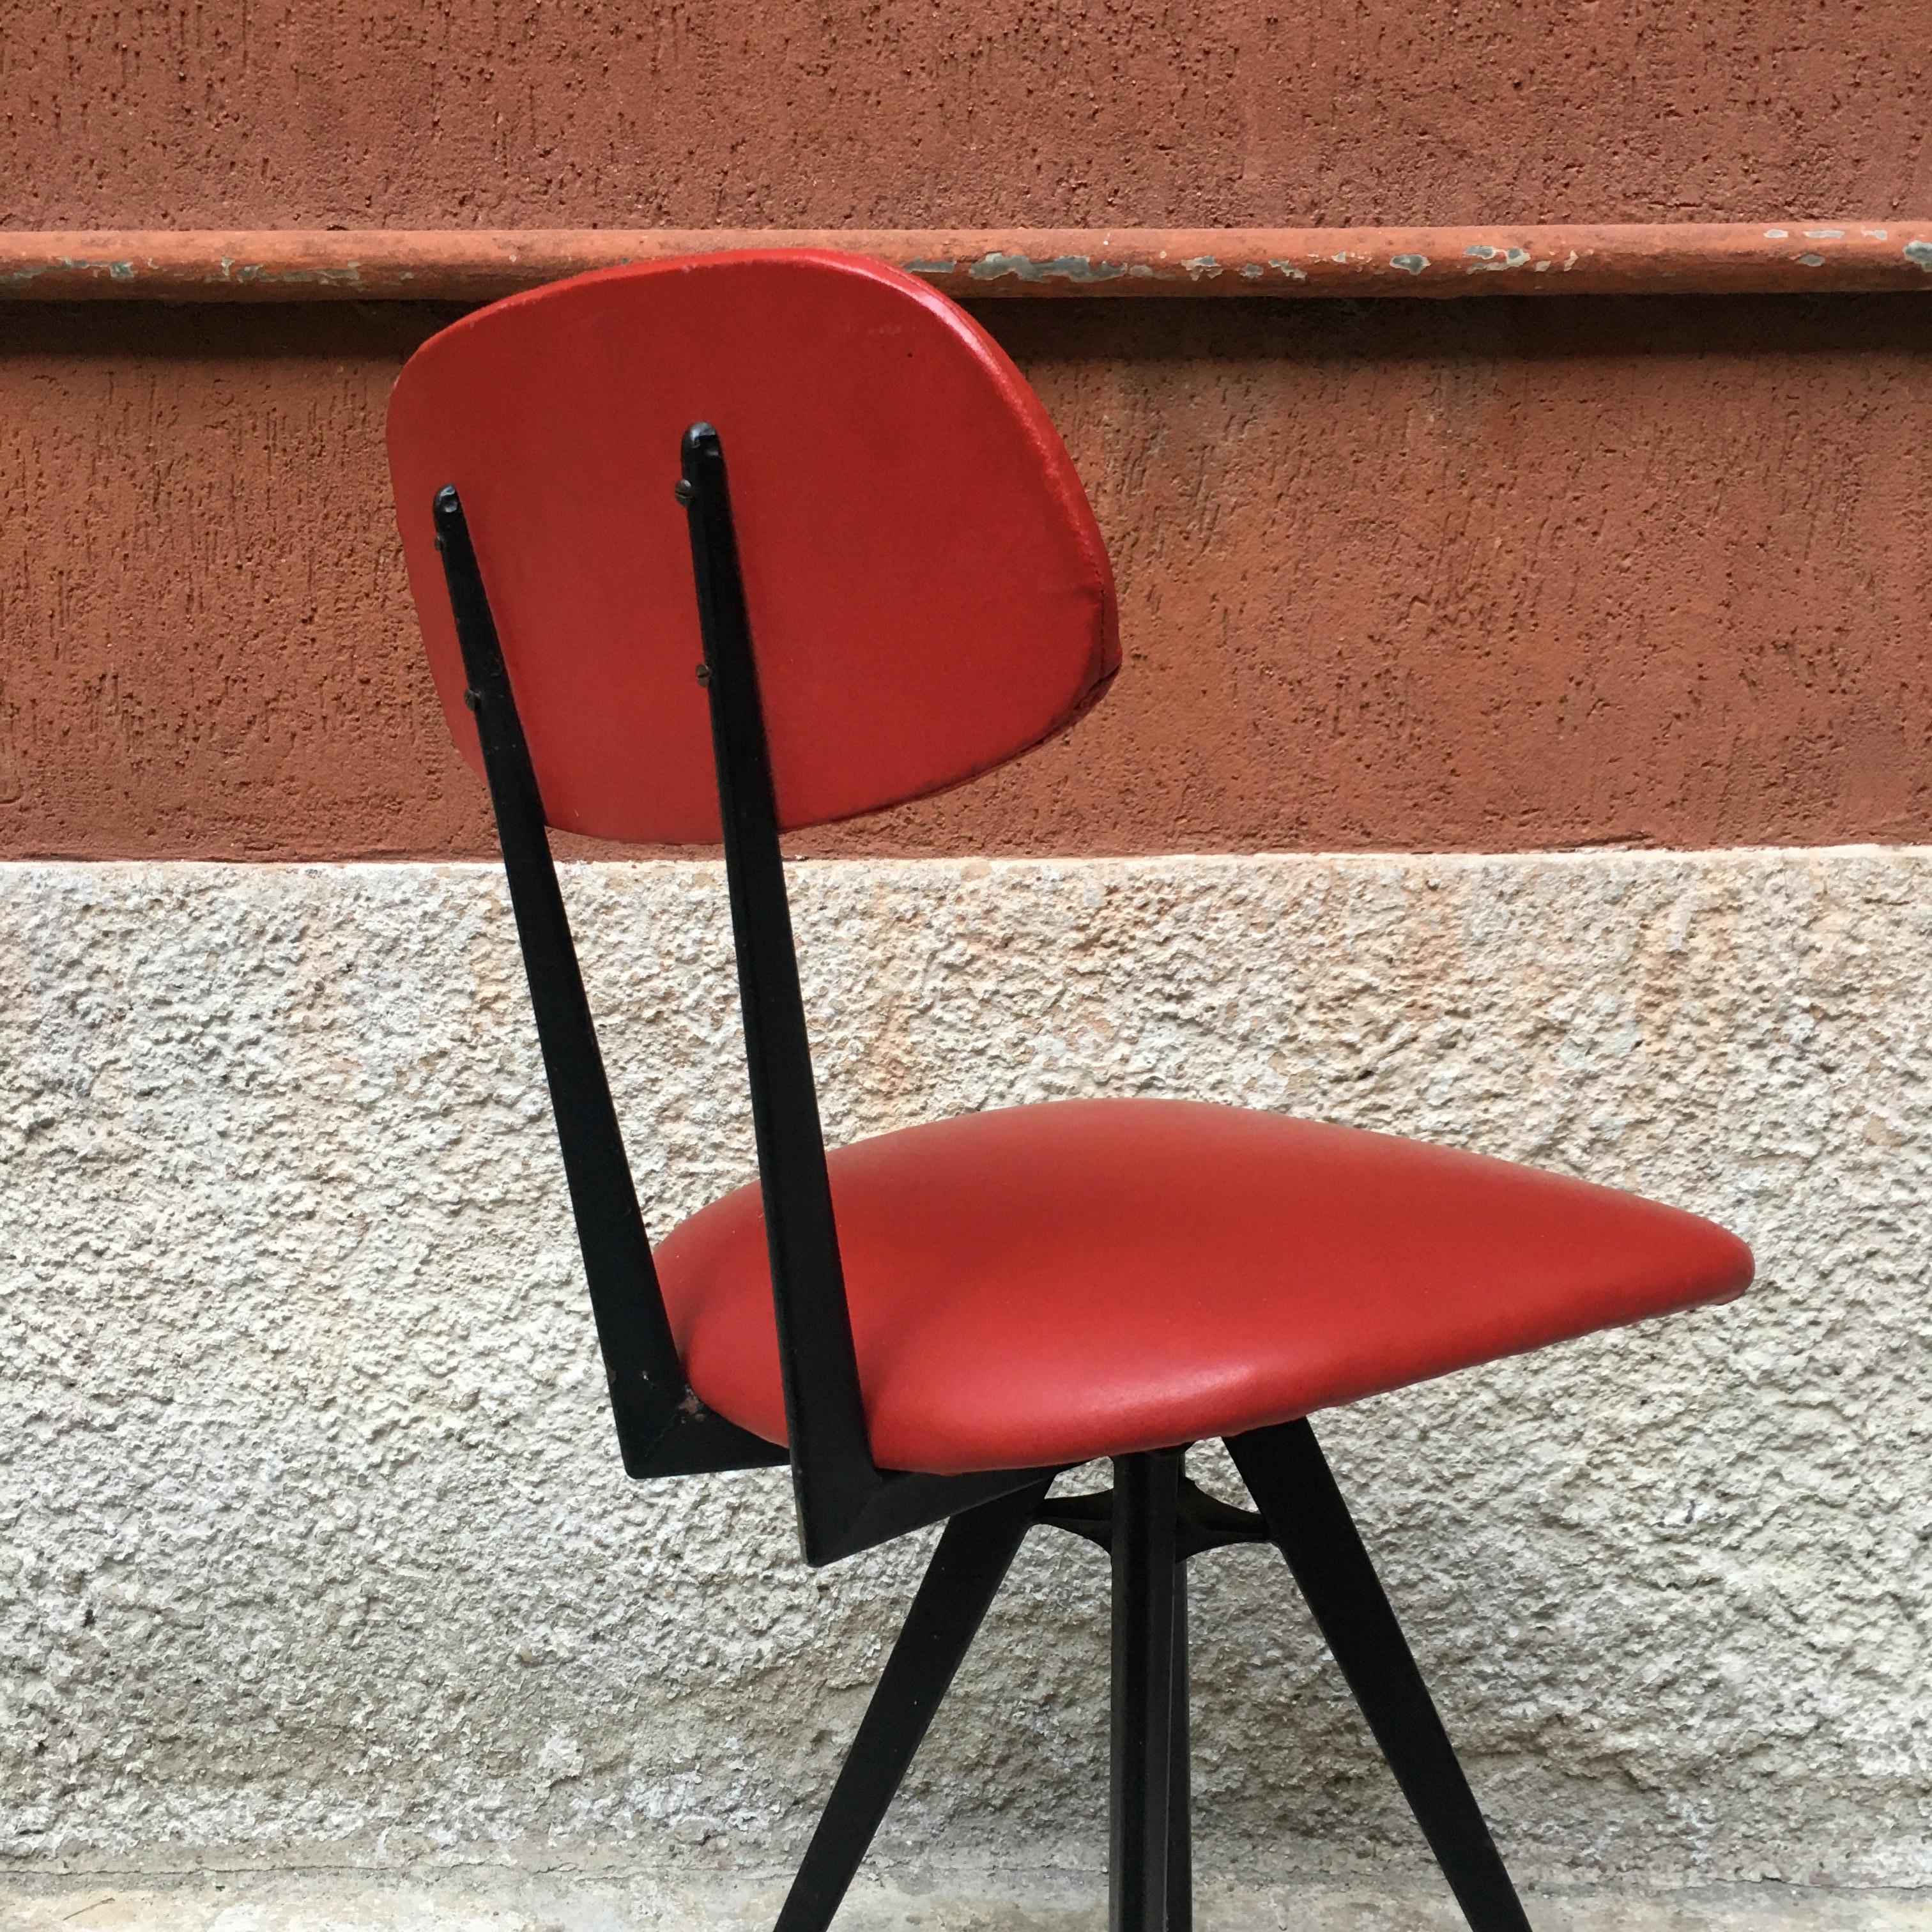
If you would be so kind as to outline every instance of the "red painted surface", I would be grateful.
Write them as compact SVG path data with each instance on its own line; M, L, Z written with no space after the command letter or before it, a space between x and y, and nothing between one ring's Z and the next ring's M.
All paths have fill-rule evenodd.
M914 274L955 298L1470 296L1588 294L1932 292L1932 221L1768 218L1744 224L1502 224L1477 228L926 230L436 230L0 232L0 300L158 299L247 302L385 299L488 302L600 268L710 253L806 248L856 253Z
M1012 8L877 4L874 0L641 7L633 0L565 0L545 6L289 0L18 0L8 15L0 164L9 228L1105 226L1475 224L1492 222L1712 220L1932 214L1932 158L1925 110L1932 71L1923 0L1697 7L1671 0L1527 8L1519 0L1263 8L1249 0L1126 0Z
M1281 1420L1560 1340L1742 1292L1753 1267L1744 1244L1697 1216L1574 1180L1433 1145L1240 1109L1171 1101L1084 1101L988 1112L857 1142L830 1156L832 1191L873 1452L883 1466L941 1472L1059 1464L1222 1436ZM763 1218L754 1184L704 1208L658 1244L658 1268L692 1387L708 1405L773 1442L785 1437Z
M790 250L609 269L494 304L431 338L405 367L389 406L388 442L410 583L450 729L481 774L481 759L431 519L435 492L452 482L460 492L550 824L610 839L698 842L719 836L708 706L693 670L702 654L686 517L671 494L685 430L709 421L723 440L781 827L813 826L945 789L1034 747L1093 704L1120 664L1113 584L1092 512L1054 427L1009 358L962 309L898 271L847 256Z
M1911 297L1500 304L988 304L981 314L1042 397L1090 492L1119 578L1124 666L1103 705L1038 754L961 790L795 842L831 853L1510 848L1619 842L1682 846L1932 838L1932 673L1922 560L1932 548L1922 426L1932 412L1932 307ZM281 857L489 853L486 804L445 730L410 607L380 437L386 398L406 355L445 320L406 308L202 310L50 305L0 315L0 852L100 856Z
M1932 545L1922 426L1932 414L1932 305L1906 296L1540 303L988 302L985 319L1043 396L1093 498L1120 578L1125 667L1106 703L1064 739L970 787L796 842L842 854L1732 844L1932 837L1932 683L1922 560ZM1932 210L1923 0L1834 8L1364 4L1286 11L1141 1L1013 15L862 4L644 10L601 0L536 8L180 0L133 8L28 0L8 22L1 230L476 230L766 228L999 230L1420 226L1724 222L1880 226ZM379 442L383 400L406 354L452 316L351 302L329 310L52 304L0 307L0 854L262 857L482 854L490 844L482 794L448 741L411 622Z

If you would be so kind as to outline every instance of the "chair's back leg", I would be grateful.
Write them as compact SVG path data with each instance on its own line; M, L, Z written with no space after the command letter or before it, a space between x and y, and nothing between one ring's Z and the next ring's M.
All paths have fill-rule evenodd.
M952 1517L940 1538L777 1922L777 1932L823 1932L829 1926L1050 1484L1042 1481Z
M1178 1450L1138 1454L1115 1459L1112 1550L1112 1631L1110 1824L1110 1932L1162 1932L1167 1921L1174 1676L1177 1510L1183 1455Z
M1474 1932L1529 1932L1528 1921L1393 1612L1309 1424L1301 1420L1228 1438L1226 1446L1285 1558Z
M1187 1575L1185 1558L1177 1558L1174 1572L1173 1675L1171 1706L1166 1932L1192 1932L1192 1904L1190 1658Z

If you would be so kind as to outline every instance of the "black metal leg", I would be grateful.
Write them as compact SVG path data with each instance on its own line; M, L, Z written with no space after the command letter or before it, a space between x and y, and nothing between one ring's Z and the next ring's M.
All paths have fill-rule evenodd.
M953 1516L940 1538L777 1922L777 1932L822 1932L830 1924L1049 1486L1043 1482Z
M1191 1835L1191 1738L1189 1617L1186 1566L1184 1559L1176 1562L1174 1574L1173 1677L1171 1708L1166 1925L1167 1932L1192 1932L1192 1874Z
M1301 1420L1229 1438L1226 1445L1264 1518L1474 1932L1529 1932L1528 1921L1384 1592L1308 1423Z
M1111 1736L1110 1932L1163 1932L1168 1906L1167 1876L1174 1670L1177 1509L1183 1455L1178 1450L1139 1454L1115 1460L1112 1544L1112 1692Z

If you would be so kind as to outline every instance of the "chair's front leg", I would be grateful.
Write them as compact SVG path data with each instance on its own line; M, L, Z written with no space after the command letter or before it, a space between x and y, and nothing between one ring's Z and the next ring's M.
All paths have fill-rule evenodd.
M1474 1932L1530 1932L1526 1917L1380 1582L1308 1422L1300 1420L1229 1438L1226 1445L1277 1544Z
M1112 1531L1112 1689L1111 1728L1110 1932L1162 1932L1167 1918L1174 1677L1177 1505L1183 1452L1168 1450L1116 1458Z
M776 1932L822 1932L830 1924L1051 1483L1049 1479L954 1516L941 1537L782 1910Z
M1171 1708L1166 1932L1192 1932L1192 1903L1190 1656L1186 1566L1185 1558L1177 1558L1174 1570L1173 1678Z

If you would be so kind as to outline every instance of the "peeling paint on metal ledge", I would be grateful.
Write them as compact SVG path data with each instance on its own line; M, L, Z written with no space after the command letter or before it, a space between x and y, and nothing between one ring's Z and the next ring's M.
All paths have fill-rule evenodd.
M1520 267L1530 260L1528 250L1518 245L1498 246L1481 243L1469 244L1464 251L1466 256L1476 258L1480 267L1494 271Z
M289 268L278 270L260 262L240 262L224 256L220 262L223 278L243 285L266 281L286 285L316 284L349 287L360 287L362 280L360 265L356 262L310 269Z
M86 273L104 270L111 280L124 282L133 280L139 272L136 262L127 258L92 258L69 256L52 261L12 270L0 278L0 287L25 288L45 274L66 272Z
M976 280L992 280L1010 275L1024 282L1038 282L1058 279L1077 284L1090 284L1124 279L1130 272L1125 263L1100 261L1084 255L1064 255L1040 260L1024 254L992 251L980 257L970 266L968 272Z

